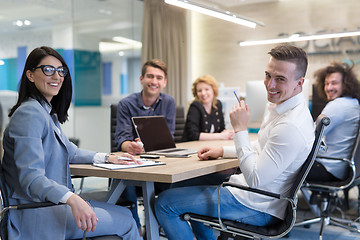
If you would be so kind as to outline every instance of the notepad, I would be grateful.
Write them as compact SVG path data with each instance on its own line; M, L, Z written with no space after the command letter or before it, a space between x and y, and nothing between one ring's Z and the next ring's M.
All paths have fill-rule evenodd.
M124 165L120 164L102 163L93 163L93 166L104 168L112 170L123 169L134 168L151 166L164 165L165 165L165 163L160 161L156 161L150 160L138 159L140 160L144 163L142 164L136 164Z

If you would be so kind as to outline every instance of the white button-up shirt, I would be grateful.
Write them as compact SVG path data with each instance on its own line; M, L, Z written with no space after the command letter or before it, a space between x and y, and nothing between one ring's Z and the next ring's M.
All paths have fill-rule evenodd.
M231 175L230 182L261 189L267 191L280 194L286 194L291 188L301 167L311 150L314 139L314 124L310 113L302 93L301 93L276 106L275 104L269 103L258 135L258 140L250 143L248 132L244 131L239 132L234 135L234 139L235 147L224 147L224 158L238 156L241 174ZM280 219L284 219L287 201L272 198L231 187L227 187L230 191L239 202L248 207L260 211L265 212Z

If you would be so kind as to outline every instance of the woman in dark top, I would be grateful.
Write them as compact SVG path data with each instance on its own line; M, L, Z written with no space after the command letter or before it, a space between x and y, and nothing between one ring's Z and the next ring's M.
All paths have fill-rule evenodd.
M195 80L193 84L192 90L195 100L191 104L188 111L187 116L183 137L183 141L208 140L214 140L221 139L225 140L232 139L233 135L233 131L226 130L225 127L221 101L216 98L218 95L218 85L215 78L210 75L205 75Z

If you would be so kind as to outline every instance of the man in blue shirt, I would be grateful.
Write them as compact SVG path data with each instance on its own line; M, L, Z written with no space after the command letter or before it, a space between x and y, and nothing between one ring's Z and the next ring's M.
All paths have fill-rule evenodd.
M319 155L325 158L317 158L307 178L313 181L337 181L346 179L348 175L348 163L338 160L328 159L331 158L345 158L349 159L357 134L359 126L360 110L360 85L354 72L353 67L345 63L334 62L329 65L316 71L314 75L316 79L315 85L318 93L327 103L324 109L322 110L321 115L325 115L330 118L330 125L324 131L324 140L327 147L326 153L320 150Z
M165 88L167 83L167 67L165 63L157 59L153 59L148 61L143 65L140 80L143 90L137 93L133 93L120 101L117 108L117 123L115 135L115 139L117 147L120 151L127 152L135 155L143 152L144 151L132 122L132 117L141 116L150 116L163 115L167 122L169 128L172 135L174 135L175 127L176 107L174 99L169 95L162 93L163 88ZM136 203L137 201L137 196L135 186L127 186L124 192L124 197L129 200ZM137 211L137 207L131 210L131 211L141 234L141 227L139 217Z
M139 154L144 151L137 135L131 119L132 117L141 116L150 116L163 115L166 119L170 131L173 136L175 129L175 119L176 107L174 99L169 95L162 93L163 88L165 88L167 83L167 67L165 63L157 59L152 59L144 64L142 68L142 74L140 77L140 81L143 88L141 92L134 93L123 99L119 102L117 110L117 123L115 137L116 144L119 150L133 154Z

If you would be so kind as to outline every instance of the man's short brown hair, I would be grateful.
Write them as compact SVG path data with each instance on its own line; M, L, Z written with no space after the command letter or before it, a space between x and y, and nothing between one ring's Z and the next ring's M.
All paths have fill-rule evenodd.
M145 74L148 66L149 66L160 69L161 70L164 72L165 78L167 78L167 73L168 69L166 64L162 61L158 59L152 59L148 61L142 66L142 76L143 78Z
M277 60L290 62L295 63L296 67L297 75L297 79L303 77L305 77L307 69L308 63L307 55L305 51L302 49L298 47L292 45L286 44L281 44L283 45L279 45L272 49L267 53Z

